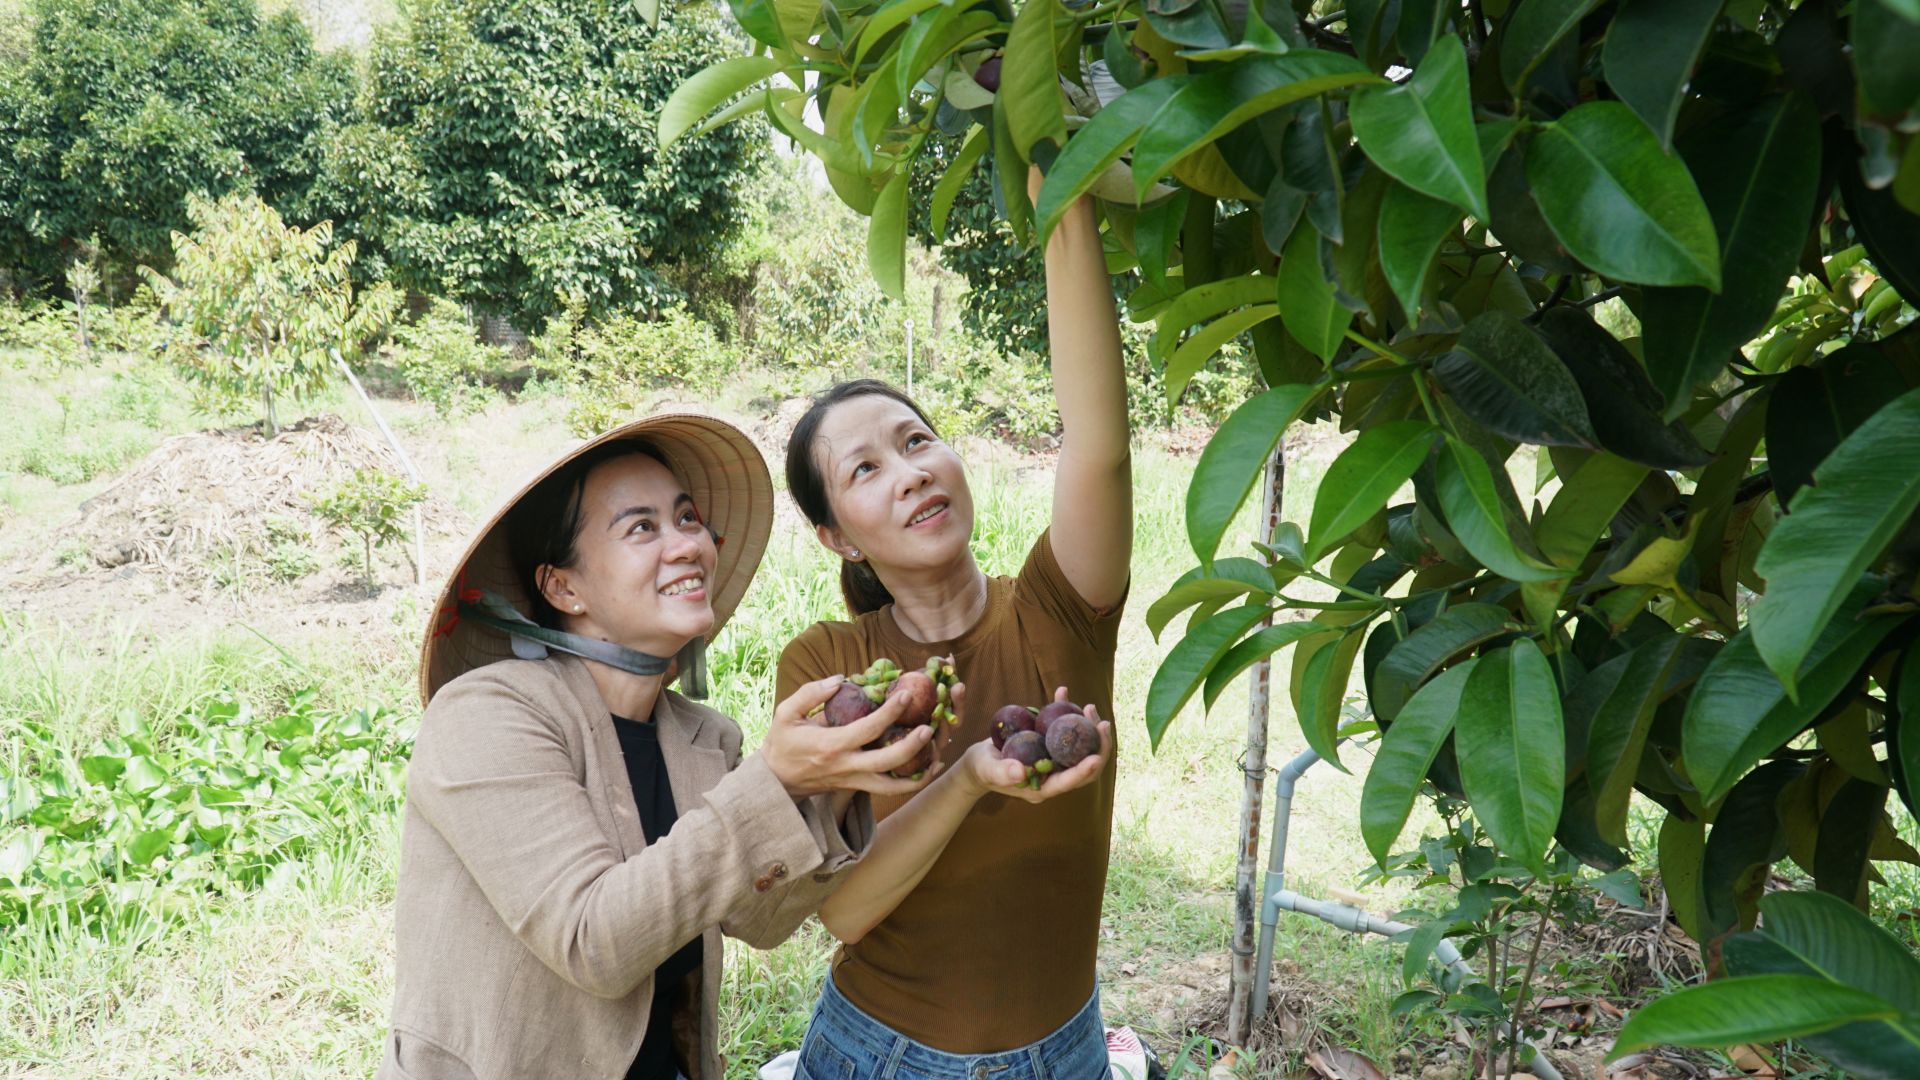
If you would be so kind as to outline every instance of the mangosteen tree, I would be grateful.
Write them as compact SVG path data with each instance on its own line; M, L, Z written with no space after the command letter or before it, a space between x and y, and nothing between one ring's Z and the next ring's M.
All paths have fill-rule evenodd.
M1263 659L1276 665L1308 746L1342 768L1341 737L1381 732L1362 790L1361 834L1384 871L1406 866L1404 824L1421 796L1466 808L1473 853L1524 894L1581 867L1609 873L1633 859L1631 815L1650 815L1668 905L1700 943L1749 942L1724 953L1736 976L1798 979L1796 993L1747 991L1745 1039L1820 1030L1810 1046L1859 1075L1920 1075L1920 1044L1879 1027L1915 1024L1916 981L1840 987L1867 949L1822 966L1749 937L1772 866L1787 859L1842 906L1868 908L1878 862L1920 860L1892 828L1891 800L1913 807L1920 738L1902 738L1902 718L1920 710L1920 388L1920 5L1908 0L1474 0L988 2L733 0L734 14L757 46L689 79L662 112L662 139L756 114L819 158L837 195L870 218L868 260L883 288L902 291L912 171L939 134L962 139L928 201L936 237L974 174L988 175L995 214L1040 246L1076 199L1096 197L1111 269L1133 275L1126 316L1145 324L1172 399L1231 341L1248 341L1266 382L1215 433L1196 464L1185 507L1195 566L1145 613L1151 630L1175 640L1151 685L1144 717L1151 741ZM1323 477L1307 521L1281 522L1250 546L1229 529L1288 429L1325 418L1354 436ZM1835 920L1803 935L1816 944L1859 940ZM1660 1031L1670 1041L1703 1030L1698 1010ZM1030 202L1028 167L1046 176Z

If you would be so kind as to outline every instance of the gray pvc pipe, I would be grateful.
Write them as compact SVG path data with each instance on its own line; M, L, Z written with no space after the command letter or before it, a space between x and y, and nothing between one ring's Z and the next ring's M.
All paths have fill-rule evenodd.
M1274 830L1267 873L1264 880L1260 935L1256 959L1251 1016L1258 1017L1265 1013L1270 991L1270 976L1278 914L1283 910L1308 915L1345 931L1390 937L1413 930L1413 925L1385 919L1348 904L1305 896L1285 887L1285 859L1289 832L1292 799L1298 779L1321 758L1313 750L1304 751L1276 771ZM1463 975L1471 975L1471 969L1452 942L1443 938L1435 947L1435 956L1446 966ZM1528 1069L1542 1080L1564 1080L1543 1052L1534 1046L1535 1056ZM1502 1031L1511 1030L1503 1022Z

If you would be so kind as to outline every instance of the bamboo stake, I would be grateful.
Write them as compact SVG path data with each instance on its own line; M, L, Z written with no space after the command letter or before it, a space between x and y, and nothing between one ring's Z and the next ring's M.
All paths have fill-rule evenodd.
M413 483L424 486L424 481L406 453L350 367L337 349L330 348L329 353L347 379L361 402L400 461L406 473ZM415 503L412 509L413 523L413 561L416 574L416 588L423 588L426 584L423 541L423 517L420 503Z

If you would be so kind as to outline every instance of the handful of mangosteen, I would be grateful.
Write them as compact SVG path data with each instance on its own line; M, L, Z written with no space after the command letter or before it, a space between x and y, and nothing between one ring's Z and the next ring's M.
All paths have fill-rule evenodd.
M959 720L952 710L951 688L957 680L951 659L932 655L921 669L903 671L889 658L877 658L864 673L852 675L817 712L823 714L828 726L843 727L865 718L886 702L897 700L900 704L897 720L866 749L876 749L891 745L910 734L915 727L941 723L954 724ZM920 779L936 759L933 744L929 743L917 758L892 772L894 777Z
M1018 703L1005 705L994 714L991 732L992 742L1004 757L1020 761L1028 770L1027 785L1037 790L1048 774L1072 768L1100 749L1101 742L1098 730L1082 706L1065 701L1054 701L1038 709Z

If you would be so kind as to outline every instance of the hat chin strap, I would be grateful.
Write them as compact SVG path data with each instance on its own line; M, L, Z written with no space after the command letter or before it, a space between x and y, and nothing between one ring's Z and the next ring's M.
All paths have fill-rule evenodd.
M463 600L459 601L459 617L507 633L515 657L532 660L546 659L552 649L599 662L623 671L642 676L665 675L675 660L650 654L614 643L545 627L526 617L496 592L482 588L478 602ZM705 637L695 637L677 655L682 692L689 698L706 699L708 691Z

